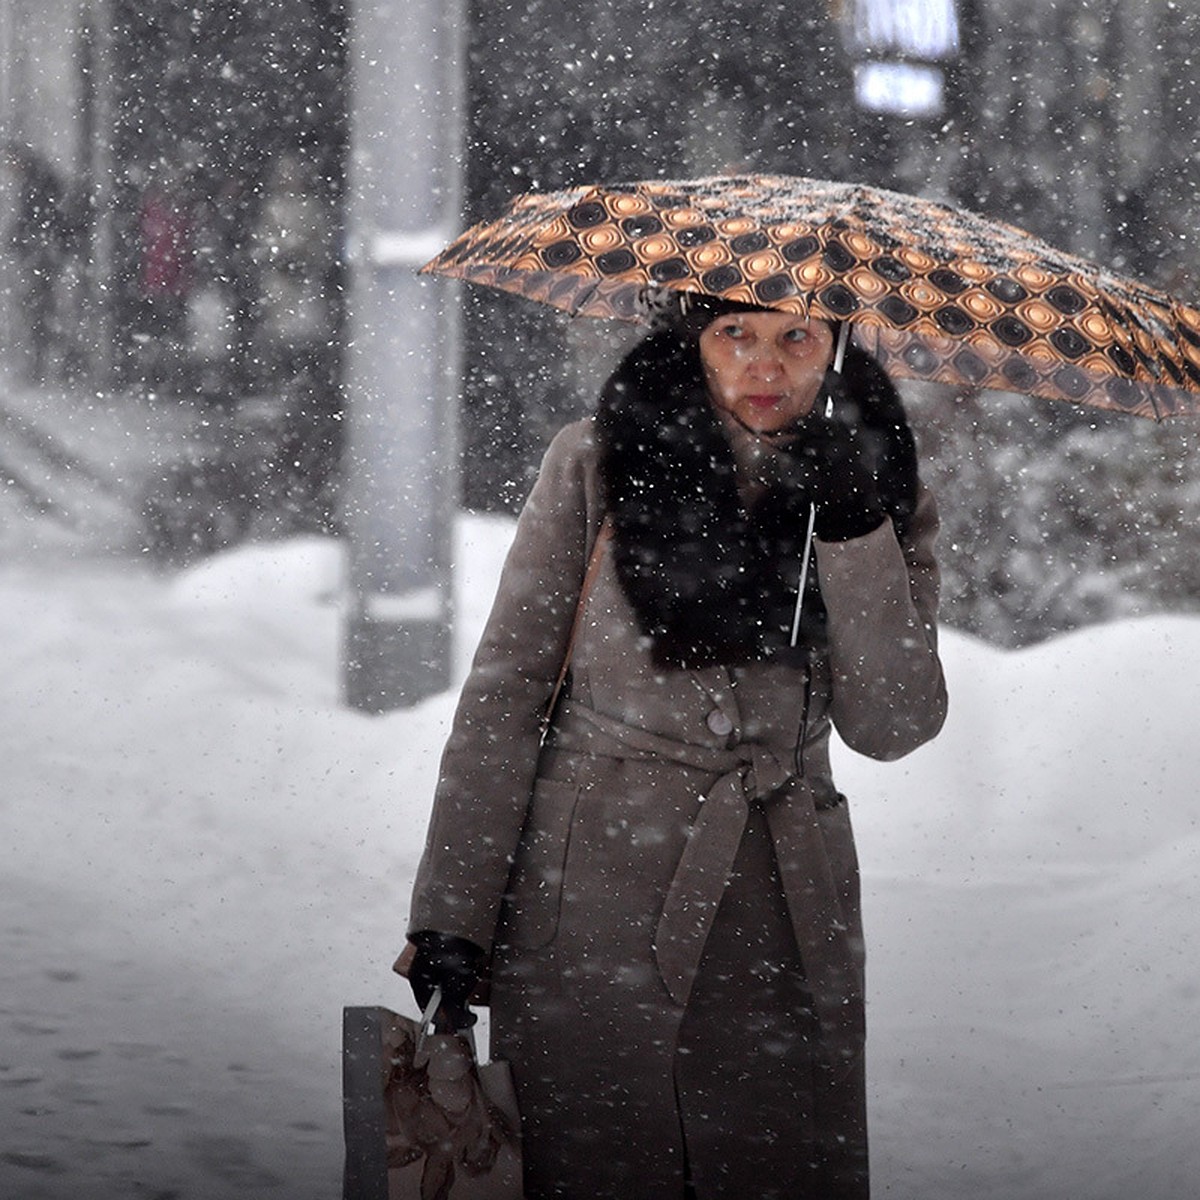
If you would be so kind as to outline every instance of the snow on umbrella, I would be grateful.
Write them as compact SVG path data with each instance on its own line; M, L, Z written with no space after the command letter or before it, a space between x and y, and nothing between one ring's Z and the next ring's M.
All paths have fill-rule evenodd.
M528 194L515 199L500 218L472 226L422 269L510 291L575 314L640 321L670 292L696 292L852 324L855 339L897 377L1034 395L1159 418L1200 412L1200 311L1167 294L1055 248L1014 226L929 200L873 187L800 177L747 175L680 181L641 181Z

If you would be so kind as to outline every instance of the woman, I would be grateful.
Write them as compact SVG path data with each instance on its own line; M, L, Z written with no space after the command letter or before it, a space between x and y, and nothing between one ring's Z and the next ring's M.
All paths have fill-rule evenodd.
M493 1053L511 1063L521 1104L529 1198L863 1197L867 1196L862 949L857 870L847 806L832 784L827 751L831 723L850 747L878 759L899 758L937 734L947 704L934 627L938 582L933 498L918 484L914 446L896 392L870 357L851 348L840 378L829 371L837 331L821 321L702 298L631 352L605 385L598 414L564 429L550 447L518 529L445 753L408 930L418 950L409 976L420 1003L442 986L447 1017L461 1024L479 971L490 963ZM568 698L558 705L550 738L539 751L539 723L566 649L589 562L595 564L571 656ZM817 537L795 646L793 614L811 504Z

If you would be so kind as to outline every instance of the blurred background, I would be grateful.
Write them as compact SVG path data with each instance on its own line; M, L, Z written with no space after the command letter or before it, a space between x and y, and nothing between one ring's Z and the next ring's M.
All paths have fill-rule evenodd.
M615 179L757 170L859 180L963 204L1200 303L1200 0L0 0L0 724L4 995L0 1000L0 1196L34 1200L337 1195L340 1170L340 1006L410 1001L391 971L451 711L519 508L552 432L588 409L634 329L559 315L504 295L416 277L416 269L465 227L523 192ZM1194 1191L1200 1017L1193 966L1200 848L1187 717L1196 707L1194 614L1200 612L1200 482L1195 421L1152 422L1015 396L903 385L904 397L942 513L943 646L953 699L947 733L910 763L879 768L847 754L837 773L853 797L872 927L874 1151L881 1193L920 1200L1175 1197Z
M807 4L718 0L362 0L5 0L0 7L0 109L6 153L0 180L0 399L26 423L53 422L56 402L125 405L147 446L135 491L136 548L167 568L245 540L311 531L346 540L351 582L348 702L381 710L445 686L449 512L514 513L527 493L550 435L589 407L629 332L560 317L505 295L414 281L413 268L466 223L494 214L516 193L604 180L750 171L855 179L963 204L1190 299L1200 300L1199 5L1171 0L813 0ZM1118 615L1200 609L1199 477L1190 462L1197 436L1186 423L1158 425L1020 398L904 387L943 516L944 622L1001 646L1020 646ZM54 515L54 495L0 448L13 510ZM170 455L151 448L156 425L177 431Z

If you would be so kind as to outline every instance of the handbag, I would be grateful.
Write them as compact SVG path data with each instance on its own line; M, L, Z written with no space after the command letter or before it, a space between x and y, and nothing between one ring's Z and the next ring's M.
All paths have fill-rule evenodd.
M343 1088L345 1159L342 1200L521 1200L523 1194L519 1118L509 1065L498 1060L480 1066L471 1032L448 1034L430 1032L441 993L436 991L419 1022L379 1007L346 1007L343 1016Z

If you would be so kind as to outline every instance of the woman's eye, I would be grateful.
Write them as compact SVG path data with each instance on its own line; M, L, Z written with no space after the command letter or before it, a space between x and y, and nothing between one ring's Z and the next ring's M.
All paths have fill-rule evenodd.
M799 343L808 339L809 335L809 331L805 328L798 327L787 330L784 336L786 341L794 343Z
M745 327L736 323L731 323L722 327L720 332L726 336L735 340L745 337Z

